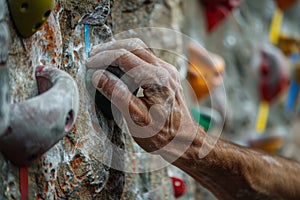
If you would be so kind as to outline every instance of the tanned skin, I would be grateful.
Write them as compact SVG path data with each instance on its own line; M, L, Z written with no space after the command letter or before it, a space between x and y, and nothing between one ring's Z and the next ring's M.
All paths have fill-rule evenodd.
M235 144L206 134L204 130L194 122L185 103L179 75L175 67L155 56L140 39L126 39L106 43L94 47L86 66L90 69L97 69L93 75L93 85L115 105L122 113L127 123L130 132L135 141L147 152L158 154L168 161L188 174L213 193L217 198L226 200L235 199L251 200L256 199L295 199L300 199L300 165L296 162L277 156L271 155ZM108 71L102 70L109 65L118 67L129 75L143 90L143 96L138 97L133 95L122 81ZM206 156L201 156L201 148L210 149Z

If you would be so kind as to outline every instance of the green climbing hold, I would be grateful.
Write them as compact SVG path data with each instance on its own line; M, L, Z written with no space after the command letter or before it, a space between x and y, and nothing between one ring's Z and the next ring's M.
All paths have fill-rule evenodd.
M212 124L212 120L211 116L208 115L208 113L204 113L200 111L200 110L196 108L192 108L191 111L191 113L195 121L204 128L205 131L207 131L211 128Z
M50 15L54 5L54 0L8 0L8 3L12 19L20 35L26 38L29 37L39 30L39 29L44 23Z

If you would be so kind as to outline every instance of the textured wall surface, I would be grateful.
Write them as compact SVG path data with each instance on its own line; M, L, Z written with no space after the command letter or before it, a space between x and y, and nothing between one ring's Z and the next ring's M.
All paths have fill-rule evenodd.
M56 0L53 11L47 21L38 32L29 38L23 39L17 34L8 13L4 13L6 17L5 20L9 27L11 37L8 64L9 71L11 103L19 102L35 96L37 93L37 89L34 75L35 67L39 65L47 65L64 70L70 74L77 82L80 94L80 110L76 123L71 132L46 153L43 157L29 167L29 199L173 199L171 184L166 169L148 173L135 174L127 173L110 168L110 164L116 152L112 148L112 144L129 152L138 148L129 136L112 121L105 119L101 113L96 111L94 103L85 86L85 61L87 57L86 51L88 47L85 38L88 33L90 40L90 46L100 43L111 38L112 34L139 27L152 26L159 26L180 29L182 17L180 0L99 0L95 1L87 0ZM20 199L19 168L8 161L0 153L0 199ZM119 165L123 165L124 169L138 162L141 158L131 154L125 154L120 157ZM160 55L175 64L174 58L167 55ZM0 1L6 7L6 1Z

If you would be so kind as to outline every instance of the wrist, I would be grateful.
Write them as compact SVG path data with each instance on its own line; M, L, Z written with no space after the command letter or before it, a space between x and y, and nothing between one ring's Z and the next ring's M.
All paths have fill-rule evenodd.
M181 169L185 171L184 168L188 167L192 169L194 165L199 171L198 165L202 162L203 162L201 158L201 153L200 151L206 134L203 129L203 128L196 124L193 124L193 127L191 126L183 131L179 132L169 145L167 148L162 148L161 151L160 155L167 161L171 163Z

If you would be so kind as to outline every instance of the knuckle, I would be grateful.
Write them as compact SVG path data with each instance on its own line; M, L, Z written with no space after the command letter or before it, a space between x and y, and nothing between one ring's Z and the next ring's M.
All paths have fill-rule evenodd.
M136 47L143 47L144 48L146 46L144 42L139 38L133 38L133 43L134 43Z
M129 53L126 49L122 48L120 49L118 49L117 53L119 56L120 57L128 54Z
M147 48L146 44L139 38L132 38L128 44L130 51L139 50L139 49L143 49Z
M169 75L168 70L167 70L163 68L158 68L157 70L158 74L159 76L159 74L163 76L168 76Z
M158 79L161 83L166 83L166 82L168 79L170 75L168 71L166 69L162 68L158 68L156 71L156 75Z
M169 71L171 77L176 80L179 80L179 76L180 76L178 71L175 67L171 67Z
M121 48L123 49L118 49L115 56L116 63L114 64L120 65L122 64L122 60L127 59L129 55L130 52L128 50Z

